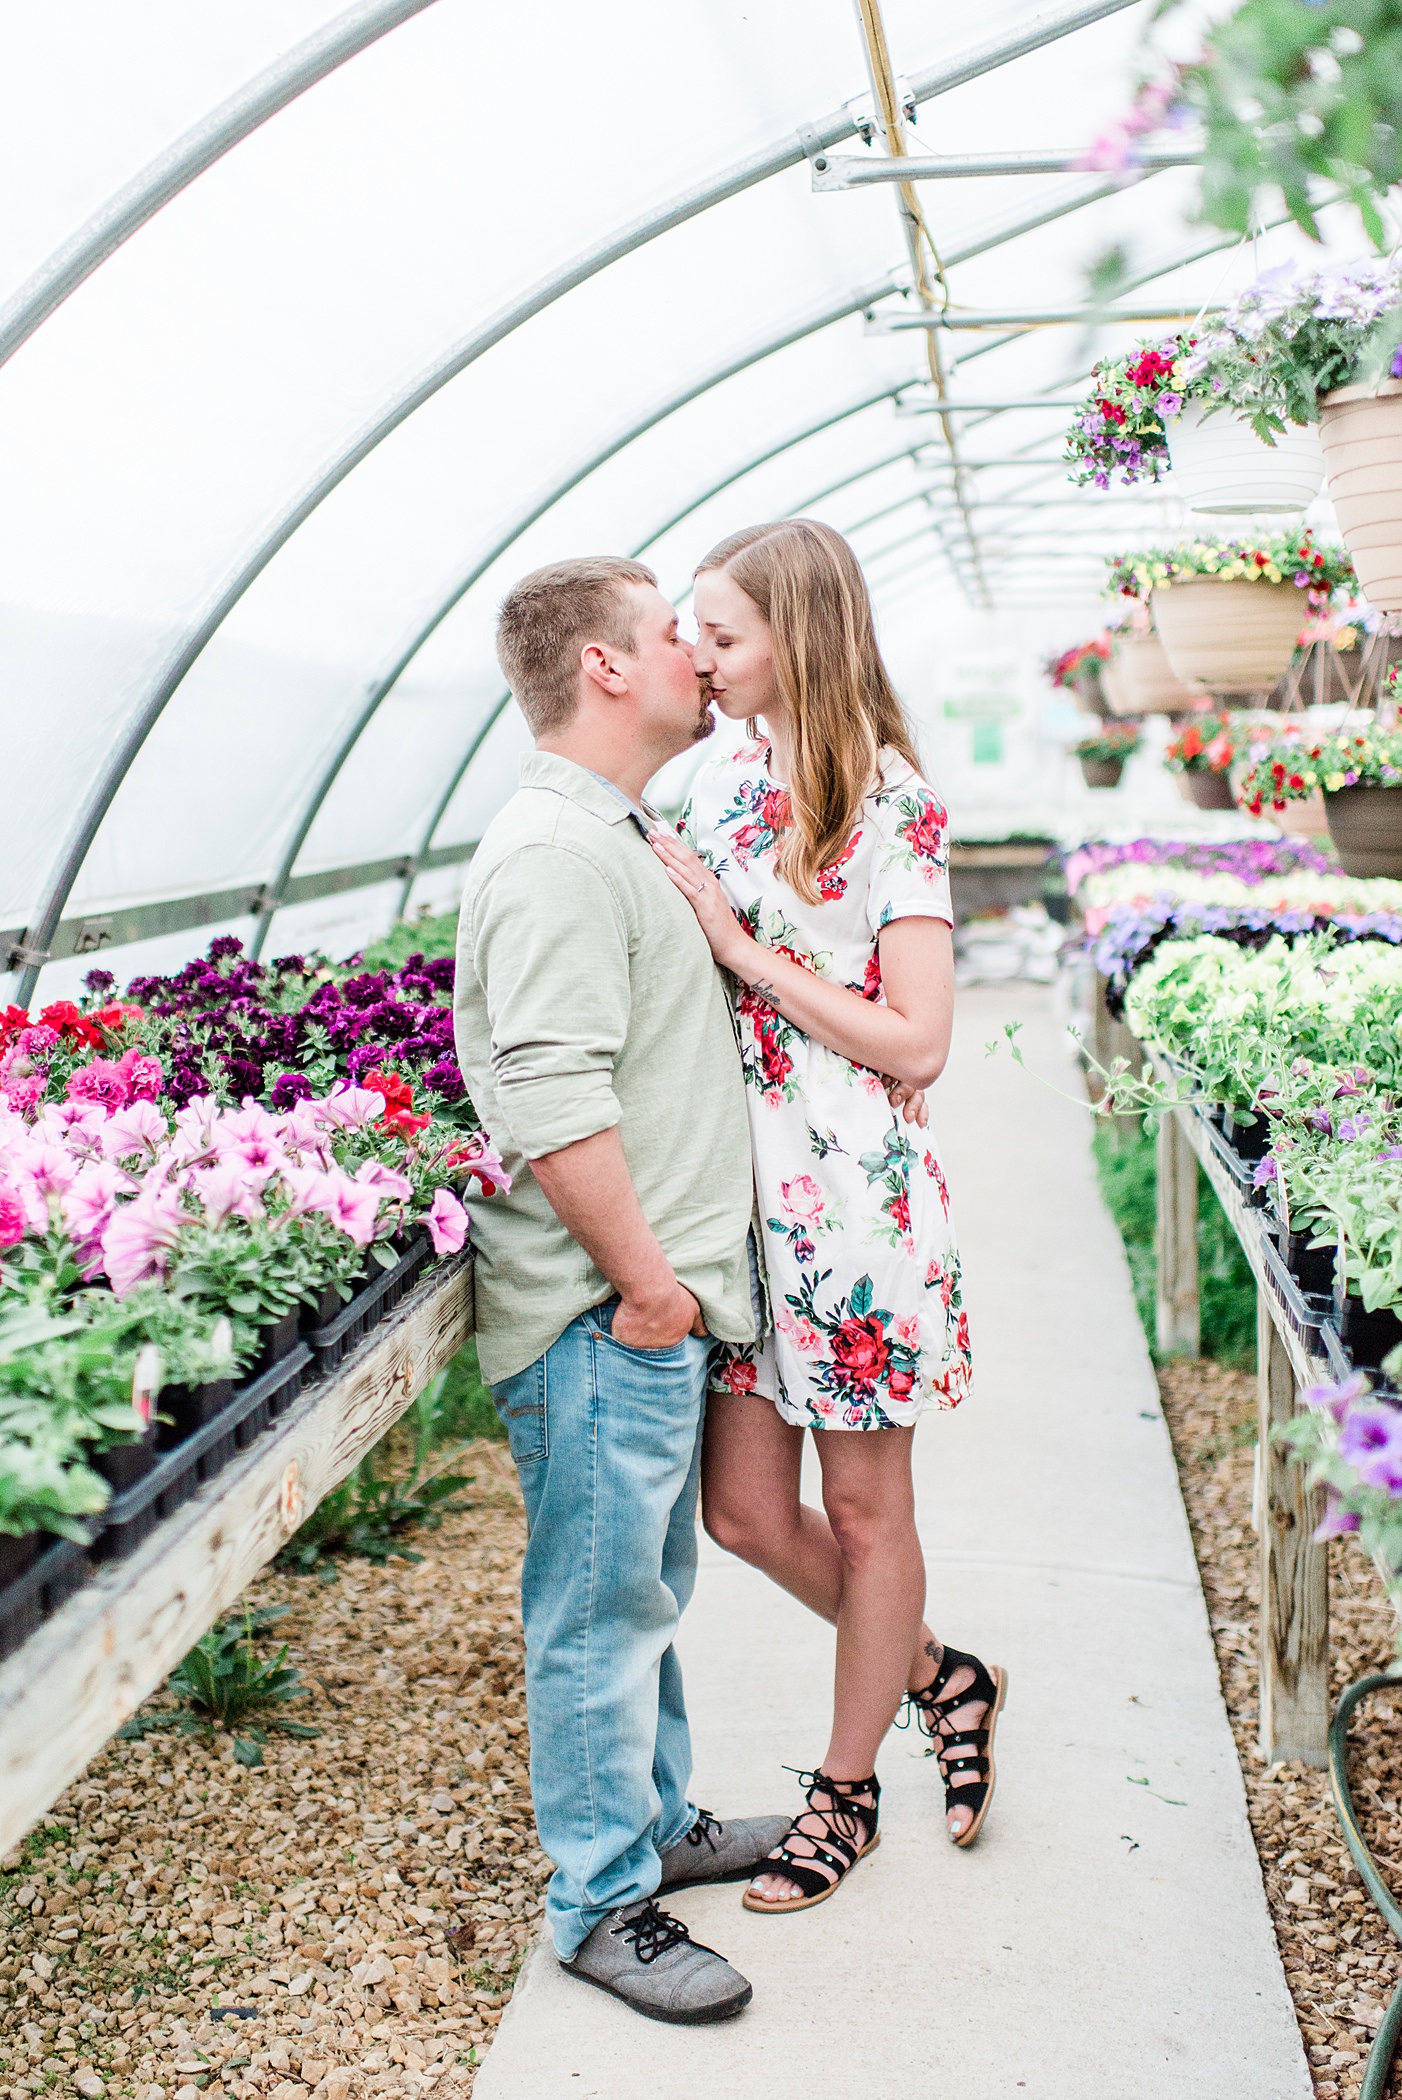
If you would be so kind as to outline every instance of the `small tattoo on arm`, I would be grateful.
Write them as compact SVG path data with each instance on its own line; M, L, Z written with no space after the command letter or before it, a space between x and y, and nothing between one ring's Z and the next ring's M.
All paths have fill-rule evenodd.
M765 980L758 980L751 987L753 995L763 1003L777 1010L780 1004L780 999L772 984Z

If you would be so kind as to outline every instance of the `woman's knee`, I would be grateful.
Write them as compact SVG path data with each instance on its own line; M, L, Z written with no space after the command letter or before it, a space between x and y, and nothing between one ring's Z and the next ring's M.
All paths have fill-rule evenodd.
M723 1497L702 1494L702 1523L707 1536L724 1550L752 1564L760 1562L762 1534L756 1522L754 1513L731 1504Z
M914 1536L913 1511L902 1498L874 1496L862 1492L850 1493L840 1491L824 1493L825 1513L844 1560L852 1567L899 1549Z

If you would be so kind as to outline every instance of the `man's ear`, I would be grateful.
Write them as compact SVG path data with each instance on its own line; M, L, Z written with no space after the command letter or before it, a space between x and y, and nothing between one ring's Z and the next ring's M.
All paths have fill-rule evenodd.
M580 656L580 667L585 677L610 697L619 698L628 691L628 683L612 653L597 643L588 643L583 646Z

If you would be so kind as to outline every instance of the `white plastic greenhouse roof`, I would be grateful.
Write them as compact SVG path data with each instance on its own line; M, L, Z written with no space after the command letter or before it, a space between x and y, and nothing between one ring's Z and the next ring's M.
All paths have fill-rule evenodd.
M998 652L1018 669L1098 625L1102 553L1177 524L1172 494L1072 492L1057 462L1066 415L1030 405L960 419L973 508L957 509L938 418L898 411L928 392L923 334L873 334L864 314L912 310L895 187L817 191L813 156L884 156L854 132L872 106L861 27L851 0L533 0L491 10L466 0L257 0L192 10L185 0L58 0L0 16L0 429L4 483L0 592L5 799L0 851L0 997L58 995L76 983L103 939L121 973L177 962L226 929L278 953L317 942L342 952L386 927L409 887L416 903L454 894L465 848L513 784L524 730L504 699L491 641L495 604L517 574L566 553L641 549L679 599L704 548L743 522L803 509L850 533L868 568L894 669L932 741L936 773L958 769L948 684ZM1087 264L1116 241L1129 251L1134 300L1191 314L1305 243L1289 228L1240 247L1189 219L1197 177L1174 167L1115 190L1103 176L1054 170L933 180L919 186L956 309L1018 313L1083 305ZM1108 0L962 11L885 0L891 63L918 103L911 153L990 155L1080 150L1126 106L1147 7ZM980 404L1071 399L1093 359L1147 331L1140 326L953 335L951 396ZM994 789L1015 814L1043 751L1032 720Z

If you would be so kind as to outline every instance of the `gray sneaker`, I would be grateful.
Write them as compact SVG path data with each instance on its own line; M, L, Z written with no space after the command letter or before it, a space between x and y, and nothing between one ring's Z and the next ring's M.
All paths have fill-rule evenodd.
M562 1969L616 1996L643 2016L676 2024L706 2024L729 2018L744 2008L752 1997L752 1985L717 1953L692 1941L686 1925L661 1910L649 1899L620 1908L596 1925Z
M729 1820L723 1823L703 1809L691 1829L661 1856L660 1892L689 1884L748 1881L789 1831L792 1817L768 1816Z

